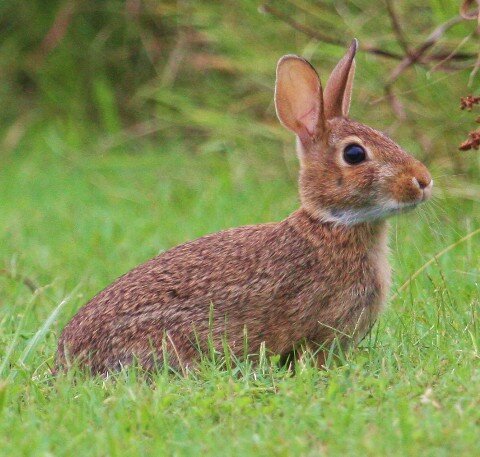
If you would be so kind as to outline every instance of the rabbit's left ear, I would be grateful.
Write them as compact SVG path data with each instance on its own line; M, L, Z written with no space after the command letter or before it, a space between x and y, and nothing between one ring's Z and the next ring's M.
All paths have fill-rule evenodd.
M275 104L278 118L284 126L296 133L303 144L315 137L321 137L325 132L325 126L323 108L322 87L318 75L309 62L302 58L292 55L287 55L280 59L277 66L275 93Z
M358 46L358 42L355 38L351 44L345 55L338 63L332 72L327 82L324 93L325 115L326 119L330 119L341 116L348 117L351 99L355 69L355 56Z

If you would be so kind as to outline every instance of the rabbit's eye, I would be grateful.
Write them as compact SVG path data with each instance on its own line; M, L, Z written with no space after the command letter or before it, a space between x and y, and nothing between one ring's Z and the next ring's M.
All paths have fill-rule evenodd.
M343 154L343 159L349 164L354 165L363 162L366 158L366 154L365 149L361 146L357 144L350 144L345 147Z

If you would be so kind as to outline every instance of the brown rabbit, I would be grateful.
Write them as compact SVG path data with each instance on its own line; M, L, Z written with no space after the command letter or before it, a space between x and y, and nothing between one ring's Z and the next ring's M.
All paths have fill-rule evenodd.
M192 367L209 340L220 350L225 340L234 354L242 356L247 338L249 352L257 354L263 342L270 353L285 355L304 347L316 348L329 343L336 337L345 344L357 341L367 330L385 304L390 281L390 269L387 258L387 234L386 217L414 207L430 197L433 182L426 167L408 154L382 133L348 118L354 73L357 44L355 39L332 73L323 92L318 75L308 61L293 55L284 56L278 63L275 96L276 110L281 123L296 134L300 168L300 187L301 207L282 222L235 228L206 236L174 248L133 269L97 295L77 313L64 330L59 342L57 365L66 368L75 360L97 373L104 373L129 364L135 359L146 369L152 369L167 354L171 365L178 368ZM320 350L318 364L323 364L323 354Z

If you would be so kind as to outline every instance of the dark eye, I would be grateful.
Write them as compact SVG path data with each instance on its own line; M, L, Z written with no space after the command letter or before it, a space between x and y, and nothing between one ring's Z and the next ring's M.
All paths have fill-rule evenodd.
M365 149L361 146L357 144L350 144L345 147L343 154L343 159L349 164L353 165L358 164L362 162L366 159L366 154Z

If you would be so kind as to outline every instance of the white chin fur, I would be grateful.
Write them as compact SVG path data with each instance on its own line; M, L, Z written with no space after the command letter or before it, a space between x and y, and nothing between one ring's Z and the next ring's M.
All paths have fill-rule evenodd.
M355 209L339 209L321 210L321 219L326 222L331 222L343 225L353 225L364 222L376 220L388 217L398 213L412 209L418 204L416 203L400 203L392 200L376 206L366 207Z

